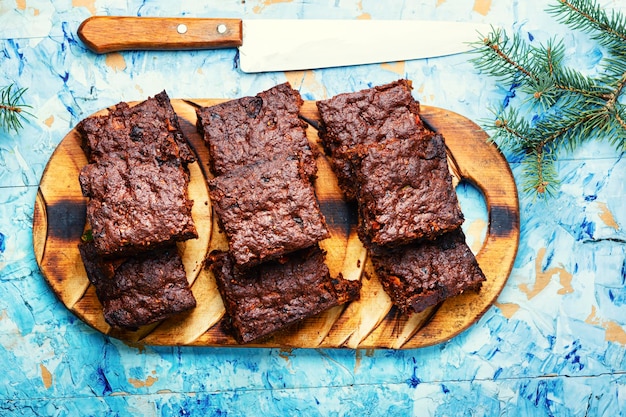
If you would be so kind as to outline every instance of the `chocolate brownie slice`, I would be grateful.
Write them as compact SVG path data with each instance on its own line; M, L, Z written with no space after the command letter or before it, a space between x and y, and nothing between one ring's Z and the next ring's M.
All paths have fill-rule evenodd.
M246 270L239 269L230 253L226 252L213 253L210 258L211 263L210 268L216 278L219 290L224 302L227 316L227 325L239 343L249 343L330 308L359 298L361 285L360 281L349 281L341 277L331 278L324 260L324 253L316 246L290 254L280 260L270 261Z
M159 321L189 310L196 306L196 301L189 287L182 261L175 246L159 251L149 252L133 257L111 261L105 260L98 255L92 241L79 243L79 249L89 280L95 287L97 296L102 304L105 321L111 326L125 329L134 330L141 326Z
M394 305L403 313L420 312L446 299L457 295L465 291L478 291L481 287L485 277L470 249L465 242L464 232L460 229L444 234L435 240L415 243L395 248L379 247L371 250L372 260L376 272L384 288Z
M314 177L317 171L314 153L307 139L305 130L306 124L298 116L303 101L298 91L292 89L289 83L284 83L251 97L245 97L197 110L197 126L209 149L211 169L214 175L223 175L238 167L270 158L276 153L285 153L299 156L304 163L305 171L310 178Z
M105 115L86 118L76 127L83 140L82 145L90 163L82 169L79 178L83 195L90 198L87 204L87 219L93 230L95 250L102 256L124 256L168 245L174 242L198 237L191 214L192 201L188 197L189 174L186 165L194 161L195 157L180 128L178 118L165 91L132 107L123 102L118 104Z
M273 159L243 166L208 181L209 193L219 220L228 238L230 250L239 266L250 266L313 245L330 235L324 218L321 212L312 186L299 159L289 155L280 155Z
M339 184L347 199L352 200L356 197L353 168L350 160L349 151L359 145L366 145L379 142L391 138L402 139L409 138L422 131L424 127L419 117L419 104L411 95L411 82L403 79L388 84L362 90L358 92L340 94L329 99L315 102L322 120L318 134L326 151L332 158L331 163Z
M178 118L165 91L131 107L128 103L122 102L110 109L106 115L89 117L79 123L76 127L82 138L82 146L90 163L96 162L104 157L116 157L138 161L150 161L155 159L159 161L167 161L173 159L179 159L184 163L190 163L195 161L195 157L180 127Z
M83 195L90 198L87 204L87 218L93 231L94 243L97 252L103 256L123 256L161 247L172 243L198 237L191 213L192 202L187 195L189 175L184 167L176 163L137 162L113 157L99 159L99 163L89 164L82 169L79 178Z
M431 133L426 133L403 140L392 139L362 148L362 152L353 158L358 186L357 197L359 212L359 234L362 241L378 245L399 245L418 239L432 239L445 232L458 228L462 223L464 218L459 205L447 164L445 144L442 135Z

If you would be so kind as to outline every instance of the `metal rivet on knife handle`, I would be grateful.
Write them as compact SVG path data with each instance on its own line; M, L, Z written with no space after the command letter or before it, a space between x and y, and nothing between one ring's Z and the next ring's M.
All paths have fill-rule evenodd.
M238 47L242 45L242 23L240 19L184 18L175 18L94 16L85 20L78 29L78 35L88 48L97 53L104 53L129 50L167 50L190 49L209 49Z

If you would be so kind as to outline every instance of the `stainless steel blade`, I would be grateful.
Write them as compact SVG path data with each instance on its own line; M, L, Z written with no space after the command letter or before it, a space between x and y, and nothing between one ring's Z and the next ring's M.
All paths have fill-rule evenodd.
M491 29L490 25L462 22L424 21L414 20L282 20L251 19L243 21L243 44L239 49L240 67L245 72L284 71L322 68L408 60L442 56L463 52L470 49L469 42L477 40L480 34L487 34Z

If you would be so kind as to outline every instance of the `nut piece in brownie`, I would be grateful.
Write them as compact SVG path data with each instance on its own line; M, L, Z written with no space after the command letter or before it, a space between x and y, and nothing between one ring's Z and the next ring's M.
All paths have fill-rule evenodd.
M395 248L379 247L371 251L373 264L377 274L384 288L394 305L403 313L420 312L446 299L460 294L466 291L478 291L481 287L485 277L470 249L465 242L465 237L461 228L445 234L432 241L417 242Z
M270 261L244 271L237 267L230 253L226 252L213 253L210 257L210 268L216 278L219 290L224 301L227 317L225 322L239 343L249 343L333 307L359 298L361 285L360 281L351 281L341 278L331 278L324 260L324 252L316 245L310 248L290 254L279 260Z
M313 178L317 171L315 156L306 136L306 124L298 116L303 101L298 91L292 89L289 83L284 83L251 97L245 97L229 101L209 107L204 107L197 110L197 126L209 149L211 170L215 176L222 175L240 166L263 160L276 153L285 153L298 155L304 163L305 171L309 177Z
M103 158L97 163L86 165L81 171L79 179L83 195L90 198L87 204L87 218L92 228L95 248L101 256L124 256L164 246L171 243L197 237L197 232L191 215L192 201L188 199L187 192L189 173L179 164L174 163L138 162L113 157Z
M180 128L178 118L165 91L164 91L132 107L123 101L108 111L106 115L89 117L79 123L77 129L82 137L82 146L90 163L96 162L103 157L115 156L138 161L151 160L165 161L173 159L179 159L184 163L190 163L195 161L195 156L190 148L184 135Z
M105 322L114 327L135 330L141 326L159 321L189 310L196 306L196 301L189 287L183 264L175 245L159 251L149 252L133 257L111 261L105 260L98 255L92 241L79 243L79 249L89 280L95 287L97 296L103 306Z
M445 232L458 228L462 223L464 218L459 205L448 167L444 141L441 135L427 132L410 139L398 140L392 139L363 148L354 159L357 183L357 197L359 212L359 235L362 241L378 245L401 245L417 239L432 239Z
M411 95L411 82L403 79L388 84L367 89L357 92L340 94L329 99L315 102L322 121L318 134L326 151L332 158L332 168L339 181L339 185L348 200L353 200L356 196L353 169L348 152L358 145L367 145L391 138L403 139L411 137L425 129L419 116L419 104Z
M296 250L309 247L328 237L329 233L324 217L320 210L313 187L308 178L300 160L296 157L282 154L273 159L243 166L208 181L210 198L213 202L216 213L229 241L229 247L237 264L241 266L251 266Z

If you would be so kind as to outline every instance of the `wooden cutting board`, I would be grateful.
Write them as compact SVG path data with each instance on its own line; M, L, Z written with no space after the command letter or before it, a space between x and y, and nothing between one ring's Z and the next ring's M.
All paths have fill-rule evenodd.
M378 279L356 234L356 215L353 208L344 202L327 159L320 152L316 192L331 231L331 237L320 244L327 252L327 263L332 275L342 273L345 278L363 280L361 299L344 306L336 307L251 346L272 347L339 348L414 348L437 344L450 339L475 323L494 302L504 286L511 271L517 251L520 231L518 196L512 173L504 157L476 124L460 115L440 108L422 106L421 115L426 124L445 136L450 166L456 181L469 181L483 193L486 200L489 222L485 240L476 257L487 279L479 293L462 294L424 312L410 316L401 315L391 304ZM183 127L200 161L191 165L190 197L194 200L193 214L200 237L179 245L190 284L198 306L191 312L130 332L112 328L104 321L101 305L87 278L77 247L85 226L86 199L82 196L78 180L79 171L87 162L80 146L80 138L75 129L69 132L54 152L43 174L35 205L33 224L33 239L37 261L50 288L67 308L92 327L104 333L131 343L158 345L234 346L237 342L221 329L224 308L213 277L204 266L205 256L214 248L226 248L227 244L213 216L205 179L210 177L208 170L208 152L195 128L196 116L194 105L208 106L225 100L204 99L195 101L171 100ZM314 101L306 101L300 113L310 124L306 131L310 142L321 150L314 125L320 119Z

